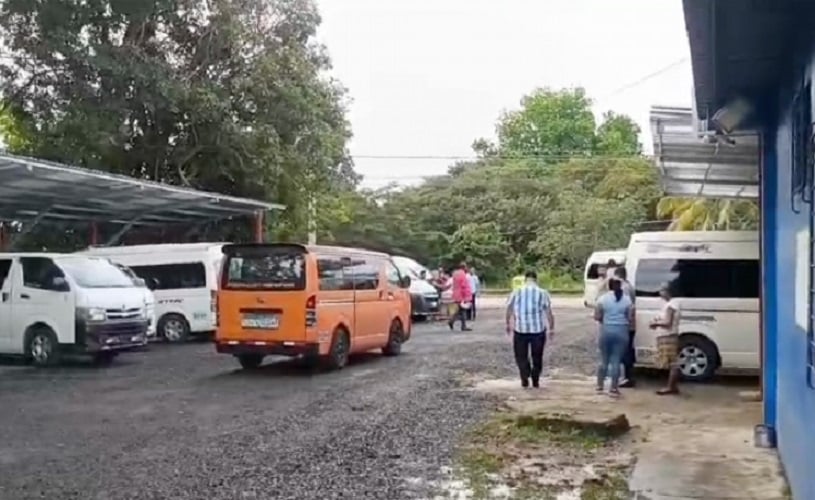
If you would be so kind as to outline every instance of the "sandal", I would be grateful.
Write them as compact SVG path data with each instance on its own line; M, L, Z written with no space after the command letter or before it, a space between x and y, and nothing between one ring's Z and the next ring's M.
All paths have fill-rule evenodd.
M661 389L656 391L656 394L660 396L673 395L678 395L680 390L676 389Z

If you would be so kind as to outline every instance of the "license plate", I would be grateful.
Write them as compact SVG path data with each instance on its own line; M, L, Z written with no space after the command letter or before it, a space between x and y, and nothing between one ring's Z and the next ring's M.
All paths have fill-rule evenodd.
M271 330L279 328L279 318L275 315L245 315L242 319L242 327L249 329L262 329Z

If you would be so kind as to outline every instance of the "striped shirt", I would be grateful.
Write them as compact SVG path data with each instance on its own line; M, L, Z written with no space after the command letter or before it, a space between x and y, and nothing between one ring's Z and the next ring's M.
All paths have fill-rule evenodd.
M514 291L510 296L507 307L512 309L515 324L514 327L515 332L522 334L539 334L547 331L547 313L551 305L551 301L549 293L534 283L527 283L526 285Z

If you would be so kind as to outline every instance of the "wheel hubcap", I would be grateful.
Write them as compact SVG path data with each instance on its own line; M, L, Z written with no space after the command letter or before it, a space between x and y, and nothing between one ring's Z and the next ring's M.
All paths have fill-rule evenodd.
M705 372L709 365L710 361L704 351L693 345L688 345L681 350L679 356L679 364L681 373L685 376L692 377L696 377L701 375Z
M170 320L165 323L164 332L165 338L172 341L176 341L181 339L183 334L184 327L182 323L178 320Z
M32 340L31 354L34 360L41 363L47 361L50 356L52 346L49 338L42 335L38 335Z

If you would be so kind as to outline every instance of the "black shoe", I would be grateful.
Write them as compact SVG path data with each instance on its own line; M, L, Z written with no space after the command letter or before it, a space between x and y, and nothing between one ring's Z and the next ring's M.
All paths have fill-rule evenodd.
M538 379L533 379L532 382L532 387L534 388L538 388L540 387Z
M528 388L529 386L529 380L527 379L522 379L521 384L523 388Z
M630 379L625 381L618 386L621 388L634 388L636 385L635 381Z
M448 322L448 326L451 331L454 329L454 323L450 322Z
M465 327L460 330L463 332L467 332L472 331L472 328L466 327Z

